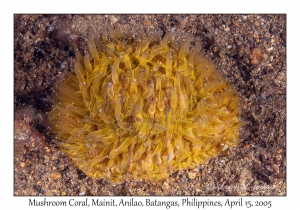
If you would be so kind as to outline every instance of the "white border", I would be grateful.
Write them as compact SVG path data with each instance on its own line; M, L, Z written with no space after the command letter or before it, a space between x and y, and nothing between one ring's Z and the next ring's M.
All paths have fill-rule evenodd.
M95 1L75 1L53 0L49 1L33 0L29 1L19 0L13 1L4 1L1 5L1 16L0 23L1 29L0 36L1 48L0 52L1 64L1 76L0 89L2 98L1 105L1 133L5 134L0 137L1 144L0 169L1 178L0 184L1 208L6 209L12 209L16 207L28 208L28 197L13 197L13 110L13 14L16 13L117 13L229 13L287 13L287 66L288 70L287 75L288 92L287 111L288 115L287 130L287 156L288 160L287 173L287 197L244 197L248 200L271 200L273 204L272 209L281 209L291 206L298 206L299 183L298 178L300 173L298 160L299 160L298 150L299 142L299 106L299 79L300 73L299 62L299 29L299 14L297 5L293 3L297 1L255 0L248 1L234 0L223 0L203 1L199 0L173 1L156 0L146 1L137 0L131 1L127 0ZM228 197L200 197L200 199L221 200L225 201ZM157 198L170 200L175 199L181 200L183 197L154 197ZM71 197L64 198L60 197L49 197L49 199L56 200L69 200ZM143 200L143 197L134 197L138 200ZM238 197L231 197L232 200L238 200ZM121 198L113 197L118 200Z

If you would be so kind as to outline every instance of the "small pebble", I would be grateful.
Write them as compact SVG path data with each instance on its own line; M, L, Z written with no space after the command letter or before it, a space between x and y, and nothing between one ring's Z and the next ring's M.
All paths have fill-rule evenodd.
M189 172L188 174L188 178L191 179L195 179L196 178L196 174L198 173L195 172Z
M50 173L48 177L55 179L61 179L62 177L62 175L58 172L52 172L54 173Z
M47 153L51 152L49 151L51 150L47 147L45 147Z
M169 184L165 181L163 184L163 186L165 189L169 189Z
M231 28L227 27L225 28L224 29L225 33L226 32L230 31L230 29Z

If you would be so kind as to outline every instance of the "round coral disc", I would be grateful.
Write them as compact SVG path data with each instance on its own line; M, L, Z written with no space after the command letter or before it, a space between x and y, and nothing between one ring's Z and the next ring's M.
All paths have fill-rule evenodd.
M83 57L76 48L76 61L74 65L74 73L69 75L67 79L59 84L58 93L54 101L54 107L49 116L52 131L56 136L55 141L64 153L69 155L77 166L90 177L99 178L105 178L115 183L127 180L143 180L158 181L168 177L170 173L182 169L195 167L229 147L236 146L239 141L239 129L243 123L239 123L238 117L240 112L239 97L231 86L223 78L212 63L200 51L200 45L196 44L193 50L189 50L190 46L189 38L185 38L178 50L173 44L174 36L170 33L166 34L162 41L145 35L136 39L125 38L118 28L113 29L109 25L110 40L104 32L101 38L97 38L92 30L89 34L88 50Z

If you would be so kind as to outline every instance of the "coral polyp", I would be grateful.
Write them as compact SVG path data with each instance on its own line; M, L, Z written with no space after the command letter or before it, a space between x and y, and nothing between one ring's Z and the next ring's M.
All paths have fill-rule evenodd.
M94 32L90 30L87 44L88 49L83 56L75 46L76 60L74 66L75 72L69 75L67 79L59 84L58 93L54 100L54 107L49 116L52 131L56 136L55 141L63 151L70 156L75 164L87 175L94 178L104 178L112 182L117 183L127 180L143 180L158 181L168 177L172 172L193 167L204 162L209 158L213 157L229 147L237 146L239 142L239 129L244 123L239 121L240 108L238 95L231 85L223 78L212 62L208 60L200 50L200 44L196 43L194 48L190 51L190 40L187 36L177 49L173 43L174 37L171 33L167 33L161 41L144 34L134 38L123 35L118 28L113 29L109 24L110 38L104 30L102 37L97 37Z

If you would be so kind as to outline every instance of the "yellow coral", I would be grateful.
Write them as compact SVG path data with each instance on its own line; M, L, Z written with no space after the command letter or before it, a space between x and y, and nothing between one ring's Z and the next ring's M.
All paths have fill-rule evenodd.
M99 178L105 178L115 183L127 180L147 180L156 181L168 177L170 173L185 168L191 168L206 161L228 147L236 146L239 141L239 129L243 123L238 123L238 116L240 112L239 99L235 91L222 77L215 67L200 51L200 46L198 42L194 50L189 51L190 41L187 37L178 50L172 43L174 38L171 33L166 34L161 42L150 36L144 35L135 39L124 37L118 28L114 29L109 25L110 41L105 31L102 35L102 39L96 38L94 32L90 31L88 41L88 50L83 57L76 48L76 61L74 67L75 72L59 85L59 92L54 102L54 107L49 116L52 132L57 135L56 142L64 152L70 156L76 165L90 177Z

